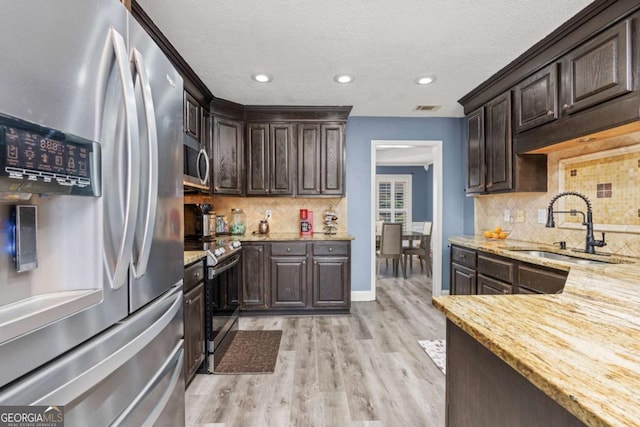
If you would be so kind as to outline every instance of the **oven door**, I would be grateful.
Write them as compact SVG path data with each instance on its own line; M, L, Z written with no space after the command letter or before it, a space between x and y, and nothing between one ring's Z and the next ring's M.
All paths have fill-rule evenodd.
M205 288L205 329L207 338L206 347L206 355L204 368L205 372L213 373L215 366L221 359L233 338L238 327L238 322L241 294L239 261L241 257L241 251L227 258L214 267L208 268L208 276Z
M184 134L184 170L183 185L189 189L204 191L208 191L210 187L209 179L210 173L210 161L209 156L205 148L195 139L188 135Z

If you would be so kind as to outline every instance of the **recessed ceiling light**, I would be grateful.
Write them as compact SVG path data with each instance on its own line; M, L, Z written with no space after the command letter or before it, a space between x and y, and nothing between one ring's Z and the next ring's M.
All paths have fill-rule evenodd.
M421 85L427 85L432 83L436 81L436 77L434 76L422 76L424 77L419 77L415 79L415 83Z
M272 76L268 74L264 73L256 73L251 76L254 81L262 83L266 83L272 81Z
M335 82L343 84L350 83L354 80L354 77L350 75L346 74L339 74L334 77L334 80Z

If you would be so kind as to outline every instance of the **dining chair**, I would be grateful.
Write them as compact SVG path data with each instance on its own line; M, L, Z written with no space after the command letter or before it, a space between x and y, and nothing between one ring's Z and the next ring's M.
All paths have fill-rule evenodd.
M417 247L413 247L412 245L403 247L403 261L406 267L407 263L407 258L409 258L409 265L412 270L413 256L418 256L419 262L420 260L421 271L425 271L425 266L428 278L432 275L431 268L431 240L432 222L425 222L423 226L421 239Z
M402 243L403 229L403 223L388 223L384 222L382 226L380 245L380 249L376 252L377 262L377 275L380 275L380 263L382 259L392 259L393 272L396 277L398 274L398 265L402 268L403 278L406 278L406 267L403 261Z

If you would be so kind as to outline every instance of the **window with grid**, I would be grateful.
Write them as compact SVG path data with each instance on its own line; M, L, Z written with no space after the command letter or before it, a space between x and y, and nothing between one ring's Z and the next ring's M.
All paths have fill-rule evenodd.
M411 185L411 175L376 175L376 218L385 222L402 222L404 225L403 229L406 231L411 229L411 196L412 192Z

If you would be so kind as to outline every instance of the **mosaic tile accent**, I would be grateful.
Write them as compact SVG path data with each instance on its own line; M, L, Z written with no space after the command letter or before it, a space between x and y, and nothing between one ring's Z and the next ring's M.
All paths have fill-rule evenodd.
M585 194L593 203L593 210L594 220L602 224L621 226L640 226L640 220L635 214L635 207L640 206L640 170L636 166L640 157L640 150L627 147L582 155L563 159L559 162L560 176L559 187L560 191L575 191ZM575 197L559 199L558 204L561 210L568 210L575 209L585 211L585 207L583 201ZM579 217L566 216L558 222L581 223ZM579 170L579 176L571 177L571 170Z
M601 151L605 149L625 147L640 153L640 131L605 141L596 141L582 144L578 146L556 151L548 155L548 191L544 193L509 193L474 197L474 205L475 217L474 222L475 234L481 234L483 230L492 229L497 226L510 231L508 239L549 244L564 240L568 248L584 249L585 241L585 227L580 224L581 216L576 217L576 224L571 224L572 228L559 227L553 228L546 228L544 223L537 222L539 208L546 210L552 197L559 193L559 161ZM598 251L640 258L640 240L638 227L634 228L626 225L610 226L605 230L602 225L601 218L594 214L596 237L599 238L599 231L606 231L607 246L597 249ZM504 209L511 210L511 220L515 220L517 211L523 211L525 221L521 223L503 221ZM640 202L631 205L627 208L636 221L640 220ZM594 182L590 197L595 206L602 200L614 200L612 199L595 199L596 186ZM606 177L607 181L615 185L615 181L604 174L598 181L602 184L602 177ZM632 187L631 180L622 183L624 187ZM640 173L634 160L633 173ZM576 203L578 210L584 210L586 206L580 206ZM556 218L556 224L560 224L560 214ZM636 191L640 192L636 183Z
M577 176L577 171L576 169L572 169L570 172L570 176L573 177Z
M612 184L610 183L606 183L604 184L597 184L597 198L608 198L612 197Z

